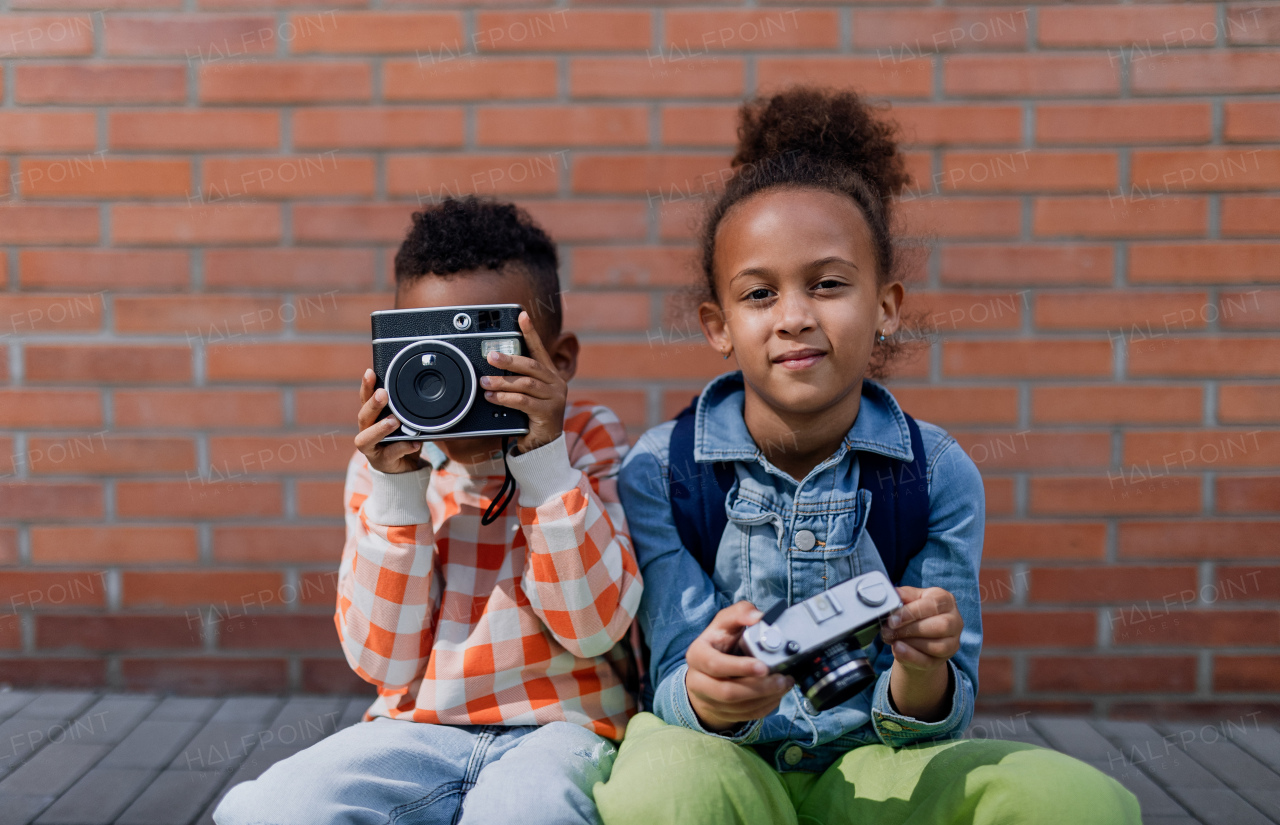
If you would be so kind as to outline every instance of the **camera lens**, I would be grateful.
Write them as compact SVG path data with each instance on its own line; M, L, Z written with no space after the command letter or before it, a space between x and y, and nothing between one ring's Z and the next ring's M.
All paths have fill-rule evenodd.
M462 351L449 342L437 339L427 339L409 345L396 354L388 366L386 384L391 411L405 424L424 433L440 432L454 425L471 409L476 393L476 377L473 367Z
M856 695L875 679L875 674L866 657L856 645L848 641L839 640L814 653L808 660L792 666L790 670L805 696L816 711L820 711L841 704Z

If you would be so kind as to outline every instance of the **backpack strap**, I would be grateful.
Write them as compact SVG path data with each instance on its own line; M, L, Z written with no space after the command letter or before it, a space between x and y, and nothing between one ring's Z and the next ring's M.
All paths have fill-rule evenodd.
M675 525L683 545L698 561L709 577L714 569L717 549L728 521L725 511L725 500L734 480L732 465L727 462L701 463L694 460L695 418L697 396L676 418L669 445L669 493Z

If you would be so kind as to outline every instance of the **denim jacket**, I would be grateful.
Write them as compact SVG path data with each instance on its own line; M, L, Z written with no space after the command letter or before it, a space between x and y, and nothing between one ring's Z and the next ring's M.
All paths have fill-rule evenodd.
M696 407L694 457L698 462L733 461L736 478L725 500L729 521L718 548L713 577L708 577L680 540L673 519L668 490L669 443L674 422L663 423L645 433L623 463L619 491L646 586L637 616L651 652L649 677L655 689L654 712L666 722L753 746L778 771L821 772L852 747L880 742L897 748L916 741L960 736L972 716L982 635L978 578L985 514L983 483L974 462L942 428L918 421L927 458L930 515L927 545L910 562L900 584L918 587L941 587L953 593L965 624L959 650L949 662L953 687L947 717L926 723L895 711L888 696L892 650L878 638L868 652L878 680L850 701L816 714L809 712L798 687L793 687L772 714L721 734L704 730L693 711L685 688L686 650L720 609L744 599L765 611L782 598L794 605L857 574L885 569L865 526L872 493L858 489L858 449L912 460L907 424L896 401L884 387L865 380L857 418L838 450L798 482L771 464L753 441L743 418L744 391L740 372L719 376L702 391ZM794 538L801 529L811 531L817 542L807 551L798 550Z

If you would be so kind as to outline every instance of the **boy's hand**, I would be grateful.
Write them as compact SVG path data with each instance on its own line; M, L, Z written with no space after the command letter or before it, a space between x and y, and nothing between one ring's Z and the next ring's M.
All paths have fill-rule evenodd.
M690 703L705 728L714 731L726 730L746 721L764 717L773 711L794 683L789 676L769 675L769 666L749 655L735 655L743 629L757 623L764 615L748 601L741 601L720 611L705 630L693 642L686 653L687 671L685 682Z
M542 342L527 312L521 311L518 321L530 353L534 357L514 356L492 351L487 358L490 365L518 374L511 376L482 376L480 381L488 401L526 413L529 420L529 432L517 440L516 445L521 453L526 453L557 439L562 434L568 387Z
M380 445L380 441L398 430L401 424L393 414L377 421L377 415L387 402L387 392L383 387L375 390L376 376L373 370L367 369L362 378L360 389L361 407L358 414L357 422L359 431L354 440L356 448L367 457L370 467L383 473L392 474L416 471L424 465L420 455L423 441L406 441Z
M886 643L891 645L896 665L890 679L890 694L899 712L922 721L934 721L945 717L949 711L950 670L945 664L959 649L964 622L952 593L942 588L897 587L897 592L904 603L881 628L881 635Z

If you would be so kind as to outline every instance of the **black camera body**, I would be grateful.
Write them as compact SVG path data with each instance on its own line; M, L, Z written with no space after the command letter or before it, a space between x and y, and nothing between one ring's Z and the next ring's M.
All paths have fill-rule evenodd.
M527 434L528 422L525 413L487 401L478 380L482 377L511 374L488 364L487 355L494 350L513 355L525 354L526 347L517 322L522 308L516 304L501 304L374 311L371 316L373 360L377 386L387 389L388 403L378 416L394 415L403 426L382 443Z

